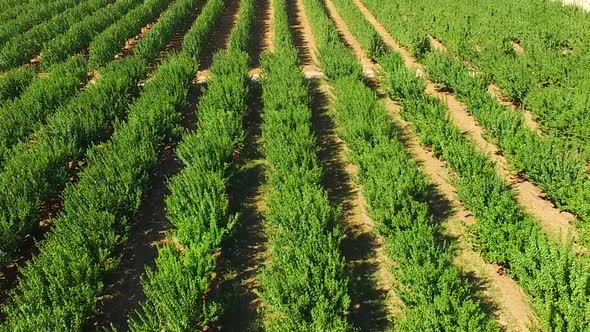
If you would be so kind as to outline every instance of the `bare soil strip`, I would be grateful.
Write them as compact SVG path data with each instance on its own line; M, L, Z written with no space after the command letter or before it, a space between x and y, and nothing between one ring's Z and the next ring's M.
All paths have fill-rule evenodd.
M304 10L303 3L300 1L287 1L287 9L290 29L293 34L293 42L298 50L299 62L307 79L316 79L323 78L323 74L319 66L319 51L312 32L310 24Z
M481 150L487 153L495 165L498 172L514 190L519 205L539 222L546 234L561 242L565 243L571 235L574 239L579 237L574 225L575 217L570 213L560 211L550 200L546 199L546 195L540 188L511 171L506 159L496 145L489 143L484 137L483 130L477 123L474 117L468 113L466 105L455 98L453 94L444 91L440 91L434 83L427 81L426 93L443 101L448 107L448 112L453 123ZM369 11L360 0L353 0L365 17L374 27L387 45L401 54L407 66L414 69L420 76L425 77L425 70L410 54L407 50L401 47Z
M252 36L253 38L250 52L251 56L251 68L259 68L261 57L264 53L273 52L274 50L274 12L273 1L269 0L255 0L255 9L256 7L255 17L252 29Z
M320 159L325 167L323 185L333 203L343 208L343 218L346 235L342 242L342 252L345 258L350 279L349 291L352 301L351 323L364 331L381 331L390 327L390 318L402 316L403 303L392 287L396 282L391 273L394 264L385 254L383 238L375 233L375 223L369 216L361 189L353 179L357 176L357 168L347 160L347 152L345 144L338 136L333 118L333 104L334 94L329 84L318 76L305 75L311 80L314 113L312 120L320 148ZM309 52L319 72L317 59L318 51L302 0L296 0L294 6L296 10L289 13L291 20L303 23L292 25L292 31L307 41L302 47L301 52ZM367 68L372 68L371 60L366 58Z
M249 109L245 122L247 133L244 145L237 154L234 173L230 181L230 203L234 210L240 211L241 215L232 240L225 244L220 257L218 272L221 280L216 291L221 297L227 310L222 316L215 329L227 331L262 331L262 325L258 312L263 304L256 293L259 287L257 276L266 259L266 237L261 215L264 210L265 176L265 165L261 150L262 144L260 128L262 120L260 114L262 107L262 90L259 82L253 80L250 92Z
M416 160L431 180L434 186L434 193L430 203L437 219L441 221L447 235L451 236L457 244L457 255L455 261L456 265L465 273L471 276L472 281L479 285L484 297L487 302L492 304L491 308L499 324L508 331L528 331L528 326L534 316L528 307L524 293L516 283L509 277L500 273L500 267L493 264L488 264L476 253L467 239L465 225L472 225L475 221L470 212L466 210L456 198L456 190L450 183L450 172L443 162L433 156L431 152L420 146L415 134L408 123L401 119L399 106L383 94L381 88L377 90L388 112L401 132L401 139L414 160ZM329 13L335 25L352 48L360 62L367 58L365 51L350 32L345 21L341 18L331 0L324 0Z
M246 134L243 146L236 153L236 162L232 167L234 171L230 181L230 203L233 210L240 211L241 216L236 228L234 237L225 245L220 257L218 272L221 280L215 291L224 302L227 309L213 328L218 330L233 331L262 331L263 329L258 312L262 305L261 300L256 293L259 287L257 276L266 259L266 237L263 221L265 182L265 162L262 153L261 125L262 121L260 112L263 108L262 96L260 60L263 53L273 52L274 48L274 11L271 0L256 0L256 10L253 27L254 33L251 50L251 66L250 75L252 79L248 104L248 110L244 123Z
M88 325L98 329L108 326L109 322L119 329L125 329L128 314L137 308L137 304L145 300L145 296L140 281L140 277L144 272L146 266L154 268L157 255L157 249L156 245L164 239L166 233L172 226L166 218L164 198L169 194L166 184L166 179L179 172L183 164L176 158L173 145L162 146L160 165L156 168L151 187L143 201L138 213L132 221L127 245L123 252L119 268L110 276L105 281L106 286L98 300L98 308Z
M516 104L516 103L506 96L496 84L492 82L488 87L488 93L493 97L502 105L508 107L517 112L522 112L525 124L530 130L534 131L537 135L542 136L543 134L538 123L534 119L533 115L524 106ZM445 53L448 53L448 48L437 39L431 36L429 36L432 45L438 50ZM468 67L471 73L477 73L469 64L465 63Z
M220 50L227 49L231 32L237 21L240 4L240 0L227 0L223 13L216 23L205 47L203 50L203 55L200 60L199 67L199 72L206 72L211 67L213 60L213 56Z

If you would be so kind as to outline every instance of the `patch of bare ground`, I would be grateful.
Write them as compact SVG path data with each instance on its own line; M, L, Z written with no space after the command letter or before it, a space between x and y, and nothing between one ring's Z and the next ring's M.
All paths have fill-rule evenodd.
M520 45L520 41L516 40L511 40L511 44L516 54L520 56L521 55L523 55L525 51L521 44Z
M117 269L105 279L105 286L97 301L97 308L94 314L87 320L87 329L92 330L101 330L108 327L111 323L120 330L126 328L128 315L139 308L139 304L145 300L140 278L147 267L154 268L157 255L157 246L169 241L176 241L167 237L168 232L172 226L166 217L165 198L170 193L166 185L167 180L182 170L182 163L176 156L175 149L177 144L166 144L161 147L159 163L154 170L149 189L147 190L138 212L131 222L127 243L121 254L121 262ZM196 118L196 106L202 88L194 82L193 86L189 92L187 110L182 114L181 126L189 132L195 130Z
M181 162L175 156L175 147L171 145L161 146L161 159L154 172L150 187L147 191L139 210L135 217L131 220L127 243L122 253L121 262L118 268L110 275L105 278L105 286L97 301L97 310L87 323L88 327L98 330L107 327L110 322L118 329L125 329L127 316L137 308L139 303L146 299L140 281L140 277L144 272L146 267L154 267L157 254L157 244L163 241L167 232L172 226L166 218L165 205L165 198L169 193L166 184L166 179L178 173L182 166Z
M516 194L516 198L520 206L537 220L546 234L559 242L566 243L571 237L578 239L578 233L574 225L575 218L571 213L560 211L551 201L546 198L546 194L538 187L512 171L506 159L496 145L489 142L484 138L484 132L473 116L468 113L466 105L458 100L453 94L441 90L433 83L427 80L426 94L434 97L446 104L451 121L458 127L473 144L488 155L495 165L498 172L512 188ZM424 69L409 52L402 47L376 19L360 0L353 0L364 16L373 26L386 44L392 49L399 52L402 56L406 65L415 70L419 76L426 77ZM585 251L580 246L576 246L578 251Z
M237 21L239 12L240 2L239 0L227 0L222 14L215 24L208 40L208 41L203 50L199 65L199 71L206 71L211 67L213 60L213 56L220 50L227 49L231 32Z
M346 267L349 278L349 291L352 301L350 320L353 326L363 331L384 331L392 327L391 319L402 315L403 303L392 287L397 283L391 273L395 263L386 257L383 238L375 232L375 223L369 216L366 203L361 190L354 180L358 171L357 167L349 162L347 155L349 151L338 135L336 125L333 119L333 107L334 93L331 86L324 80L311 80L313 111L312 120L320 148L319 156L325 170L323 184L333 205L342 206L345 235L342 241L341 249L346 262Z
M252 28L252 40L250 49L251 59L250 66L253 68L259 68L262 55L274 51L274 9L272 0L255 0L255 6L256 10L254 16L254 20Z
M290 30L291 30L294 44L298 51L299 62L302 67L303 72L306 78L311 79L318 79L324 77L319 67L319 52L307 17L305 14L305 9L301 1L287 1L287 11Z
M527 331L534 317L527 305L525 294L512 279L501 273L500 267L492 264L487 264L473 249L467 238L464 225L472 225L475 221L470 212L466 210L456 198L456 191L450 183L450 172L443 162L436 158L428 151L419 145L415 134L410 127L399 115L400 107L384 95L377 80L374 85L376 91L384 103L386 109L400 131L400 138L406 148L431 180L433 185L431 198L429 203L437 220L441 222L446 235L452 237L457 246L457 254L455 258L455 262L462 272L469 276L473 284L478 286L489 309L495 316L498 322L507 331ZM350 32L346 24L338 14L337 9L330 0L323 0L336 26L348 43L361 62L366 57L366 53L358 42Z
M232 209L240 212L240 219L234 232L234 236L225 244L220 257L218 272L220 281L215 292L225 302L223 306L227 309L216 324L213 330L236 331L262 331L262 325L258 312L262 305L261 301L256 292L259 287L257 276L266 259L266 237L261 215L264 210L265 176L265 165L261 150L262 143L260 127L262 120L260 114L262 107L262 89L260 83L252 80L251 86L248 110L244 123L246 130L246 135L243 146L237 151L228 190Z

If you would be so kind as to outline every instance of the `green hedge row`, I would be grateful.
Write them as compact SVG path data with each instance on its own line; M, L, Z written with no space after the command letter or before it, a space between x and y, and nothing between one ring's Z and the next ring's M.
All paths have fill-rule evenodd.
M3 21L0 24L0 47L7 41L16 36L25 32L33 27L50 19L54 16L62 12L68 8L76 5L82 1L80 0L59 0L61 1L49 2L44 2L36 3L35 6L30 7L23 15L20 15L13 20L9 21Z
M440 227L433 219L428 203L429 182L407 154L397 138L399 134L389 122L383 106L378 102L377 97L359 78L357 74L344 74L331 78L336 93L335 116L343 138L352 152L352 161L359 166L358 178L369 206L369 213L378 225L378 230L385 238L386 254L397 264L393 273L399 285L394 285L405 305L404 316L394 321L395 327L405 331L439 330L444 331L497 331L498 327L489 313L485 311L483 302L475 296L475 289L453 263L454 250L444 239ZM328 31L337 34L337 30L331 21L321 0L305 0L306 11L313 12L311 22L313 32ZM378 56L384 51L370 33L366 45L373 48L372 56ZM342 42L338 41L347 57L340 57L354 63L347 66L359 65L354 55ZM345 20L355 14L350 7L341 7L343 0L335 3ZM331 40L324 38L316 38L319 50L330 47Z
M389 92L393 98L399 99L404 108L403 115L411 121L418 132L421 143L431 147L435 154L446 161L449 167L458 174L454 182L459 197L467 209L471 210L478 222L470 228L476 243L488 261L502 265L526 292L543 328L549 331L585 331L590 323L590 304L588 300L590 293L590 265L586 256L575 256L570 245L564 247L549 240L539 225L530 217L524 214L518 205L511 190L497 174L491 161L474 147L450 121L445 106L438 100L424 95L425 83L406 67L398 54L392 54L380 60L386 74Z
M12 100L18 97L29 85L33 80L35 76L35 71L32 67L28 66L23 66L8 71L4 73L0 77L0 108L7 100Z
M114 56L119 52L124 45L127 39L140 33L142 28L149 23L155 21L159 16L170 4L172 0L149 0L136 7L115 23L110 26L95 37L90 44L89 49L89 65L93 68L98 68L103 66L113 60Z
M309 88L299 67L297 54L289 29L285 0L275 0L275 53L263 59L263 98L264 108L262 130L263 152L268 164L267 179L270 189L266 196L264 216L268 231L268 262L259 274L260 289L259 294L263 302L264 324L267 331L346 331L350 328L347 318L351 301L348 292L348 279L345 272L345 264L339 249L343 234L339 209L332 207L325 191L321 186L322 170L318 156L317 143L311 128L312 112L310 106Z
M176 229L167 236L176 239L159 248L155 271L149 268L142 281L147 300L129 319L131 331L158 331L162 330L189 331L204 327L218 318L223 306L207 295L212 281L211 277L218 265L214 253L219 250L225 238L231 234L238 217L229 210L227 195L227 184L230 173L228 168L232 161L235 149L239 147L244 137L243 118L246 108L249 81L248 72L249 57L244 51L249 48L254 7L254 0L241 0L240 5L239 20L230 37L230 45L236 46L214 56L211 75L198 105L198 128L195 133L187 134L177 148L177 155L183 161L185 168L167 183L171 193L166 200L168 218ZM174 243L180 244L181 250Z
M204 0L176 0L149 31L138 41L133 50L134 54L150 62L157 57L160 51L168 42L180 28L184 25L191 14Z
M145 78L149 62L136 56L131 56L122 60L118 60L106 66L96 84L91 85L45 120L46 125L38 129L30 139L32 144L24 142L20 144L10 153L12 157L8 159L0 176L0 186L5 194L0 199L1 212L0 219L2 226L0 253L0 261L4 262L12 257L23 237L37 229L41 211L46 201L58 194L66 185L69 175L67 165L69 161L82 159L87 148L107 139L115 119L124 117L128 109L127 105L140 80ZM169 28L158 23L153 29L159 30ZM156 47L164 47L167 41L163 39L161 43L152 44ZM181 21L189 17L187 13L183 16L174 16ZM155 54L160 52L161 48L150 53Z
M15 144L25 139L34 131L44 123L46 118L51 114L62 104L78 93L82 83L86 80L87 74L85 60L80 56L74 56L67 61L51 68L46 77L41 76L33 80L27 89L17 99L4 103L0 109L0 165L2 165L11 154L11 150Z
M65 33L73 26L84 18L110 3L112 3L116 0L90 0L81 3L60 13L49 20L37 25L26 32L15 36L4 44L0 49L0 71L4 71L29 62L34 57L38 55L46 42L60 35Z
M40 254L34 258L20 271L22 275L17 288L11 292L10 302L3 309L7 319L0 329L10 331L16 330L71 331L82 330L87 316L95 308L97 296L103 288L103 277L117 267L119 259L118 249L125 243L127 231L127 220L137 212L144 192L149 187L149 179L159 159L160 146L178 135L181 109L186 105L188 92L196 70L196 62L190 57L181 54L171 56L160 66L146 85L142 94L130 108L127 121L115 124L115 132L109 142L95 147L88 155L88 167L81 173L78 183L67 188L64 197L64 211L55 221L55 225L45 241L40 246ZM198 22L203 18L199 17L194 25L201 26ZM206 38L209 34L194 34ZM186 35L185 40L195 37Z
M78 22L71 26L67 32L45 43L41 52L41 65L45 68L62 61L68 56L80 52L84 48L88 46L94 38L108 27L116 22L131 10L140 6L144 2L141 0L119 0L114 3L110 4L83 18Z

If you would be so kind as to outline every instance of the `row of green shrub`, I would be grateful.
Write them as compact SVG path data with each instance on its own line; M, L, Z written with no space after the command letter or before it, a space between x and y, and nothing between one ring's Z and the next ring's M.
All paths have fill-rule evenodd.
M345 264L340 252L340 242L343 235L339 210L331 205L326 192L321 184L323 170L318 157L318 146L311 127L312 112L310 105L309 88L299 67L297 52L293 45L287 14L286 0L275 0L273 5L275 13L275 53L263 59L263 100L264 106L262 130L263 152L268 164L267 178L269 191L265 198L264 219L268 229L267 255L269 260L259 275L260 290L259 294L264 304L263 308L265 329L269 331L347 331L350 327L347 318L351 301L348 292L348 279L345 272Z
M518 205L511 190L497 174L491 161L474 147L449 120L446 108L440 101L424 95L425 82L411 70L406 68L400 54L390 54L377 57L385 75L389 95L402 103L404 109L402 115L412 122L418 133L421 143L430 147L437 156L445 160L450 168L458 174L453 183L458 191L458 196L467 208L473 212L477 222L470 230L479 249L487 260L505 267L510 274L526 292L543 328L550 331L583 331L589 322L590 310L587 299L590 294L587 286L590 281L589 265L585 258L575 256L570 245L564 247L548 239L538 224L530 217L524 214ZM437 72L442 82L462 82L457 85L467 95L478 95L484 102L490 98L482 94L483 83L477 85L478 79L466 79L463 71L453 70L455 63L441 61ZM346 20L355 21L351 30L358 36L364 47L371 45L376 32L366 33L372 29L358 29L354 27L368 24L354 5L349 4L347 9L341 11ZM490 116L487 121L498 124L495 132L516 130L518 122L494 122ZM426 52L418 52L429 61L433 61ZM503 111L496 114L501 118L509 116ZM335 0L338 6L345 6L345 1Z
M434 220L428 203L430 187L428 181L405 151L398 139L399 134L391 124L383 106L379 102L375 93L360 80L357 73L345 73L335 77L328 76L335 89L336 100L334 105L336 122L341 136L349 148L351 161L359 167L358 179L368 204L369 213L377 225L377 230L385 239L386 254L396 264L393 273L397 284L391 286L396 290L404 304L403 316L393 321L396 328L405 331L497 331L498 327L489 313L484 309L485 305L475 294L476 290L453 263L454 248L445 240L439 225ZM337 36L338 32L328 16L322 0L305 0L306 12L311 12L311 25L315 37L320 30ZM355 4L345 1L333 1L346 21L356 13L349 6ZM352 62L347 67L358 66L358 62L351 51L341 41L335 41L342 45L340 58ZM331 39L315 38L320 51L331 47ZM380 55L374 51L384 52L381 47L373 47L372 56ZM368 38L369 45L381 45L372 39Z
M18 97L29 85L35 76L35 71L32 67L28 66L23 66L8 71L4 73L0 77L0 108L7 100L12 100Z
M528 109L540 125L543 132L563 139L563 143L580 149L585 159L590 160L590 118L587 111L590 107L590 101L586 92L590 87L590 58L587 53L590 42L590 14L574 6L562 6L560 1L533 0L527 1L498 0L494 2L465 0L421 0L418 6L413 0L399 0L385 4L377 0L362 0L385 26L406 48L413 48L427 40L427 34L439 39L449 51L495 82L507 96ZM520 45L525 52L517 52L514 44Z
M93 38L89 46L88 57L90 67L95 68L101 67L113 60L114 56L124 47L126 40L140 33L142 28L149 23L155 21L158 17L170 4L171 0L151 0L143 3L127 13L126 15Z
M63 11L49 20L35 26L29 30L21 34L16 35L5 43L0 49L0 71L4 71L21 65L27 63L36 56L39 55L45 43L67 32L73 26L87 16L116 1L114 0L90 0L81 2L77 5Z
M12 21L17 20L22 13L27 11L30 5L42 0L28 1L30 0L9 0L3 1L0 5L0 22L3 22L3 24L8 24Z
M484 78L473 77L461 62L450 55L434 51L425 56L424 61L430 78L445 88L449 89L461 100L467 104L467 110L477 119L479 123L496 142L501 150L507 157L511 166L543 189L549 198L557 202L559 207L564 208L578 215L584 222L579 225L585 234L589 227L586 222L590 221L590 180L587 175L585 162L579 158L577 152L565 147L562 139L549 136L540 137L525 124L522 114L502 105L493 97L487 93L487 82Z
M87 79L86 65L82 56L76 56L63 63L55 66L47 73L46 77L39 77L34 79L26 90L16 99L4 103L0 109L0 165L3 165L10 155L14 145L25 139L45 122L46 118L67 101L79 92L81 86Z
M135 92L137 85L141 79L145 78L148 64L155 59L143 59L136 56L131 56L124 59L115 61L104 68L96 84L90 85L82 92L47 118L44 126L39 128L29 140L20 144L10 153L14 156L7 160L3 171L0 175L0 186L5 194L0 197L1 214L0 219L2 226L1 262L5 261L13 257L23 238L37 229L43 207L48 200L60 193L68 181L71 171L67 167L68 162L83 159L86 149L107 139L112 131L113 122L118 118L124 118L128 109L128 104ZM167 30L178 24L169 20L162 20L155 24L152 31ZM182 17L175 11L167 11L162 18L171 16L183 22L189 15L187 11ZM150 53L157 55L166 42L152 44L161 48ZM191 4L193 0L178 0L186 3Z
M20 271L22 275L17 288L11 292L10 302L3 310L7 318L2 326L3 330L77 331L83 329L87 317L96 306L97 296L103 288L103 278L117 267L119 260L119 248L125 243L127 231L127 220L137 212L144 192L148 187L151 174L158 162L161 145L172 140L179 132L180 111L186 105L188 92L196 71L196 59L183 52L169 57L156 71L146 85L142 94L129 109L127 122L118 122L109 142L95 147L88 154L88 166L80 175L79 181L66 189L64 196L64 211L55 221L55 225L45 241L40 245L40 254L34 258ZM184 39L185 44L192 38L207 38L210 34L199 31L204 25L199 20L216 18L208 16L200 16Z
M80 0L60 0L55 2L51 1L42 3L37 3L34 7L30 7L23 15L20 15L13 20L7 21L3 20L0 24L0 46L13 37L23 33L30 29L36 25L48 20L67 9L69 7L74 6L81 2Z
M477 221L470 229L477 246L487 260L505 267L508 272L520 285L526 293L543 329L550 331L585 331L590 322L590 306L587 300L590 295L590 266L585 256L575 256L571 245L563 246L548 239L539 225L533 219L522 212L515 199L512 191L497 174L493 163L482 153L477 150L449 120L446 107L437 99L424 96L425 82L404 66L403 61L398 54L391 54L380 61L386 75L389 94L400 101L404 109L402 115L412 122L418 133L421 143L432 148L434 154L444 160L457 175L454 182L460 200L474 215Z
M138 0L119 0L114 3L110 4L83 18L68 29L66 33L60 35L45 43L41 52L41 65L45 68L62 61L68 56L81 52L83 48L88 47L94 38L108 27L114 24L131 10L141 6L144 1ZM158 1L159 5L163 3L162 7L166 7L164 1Z

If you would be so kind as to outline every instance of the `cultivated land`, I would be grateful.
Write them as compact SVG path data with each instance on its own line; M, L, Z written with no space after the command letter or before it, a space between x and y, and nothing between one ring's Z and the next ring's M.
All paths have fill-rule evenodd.
M587 331L590 324L590 178L587 170L590 159L590 15L582 8L548 0L388 0L0 0L0 201L0 331Z

